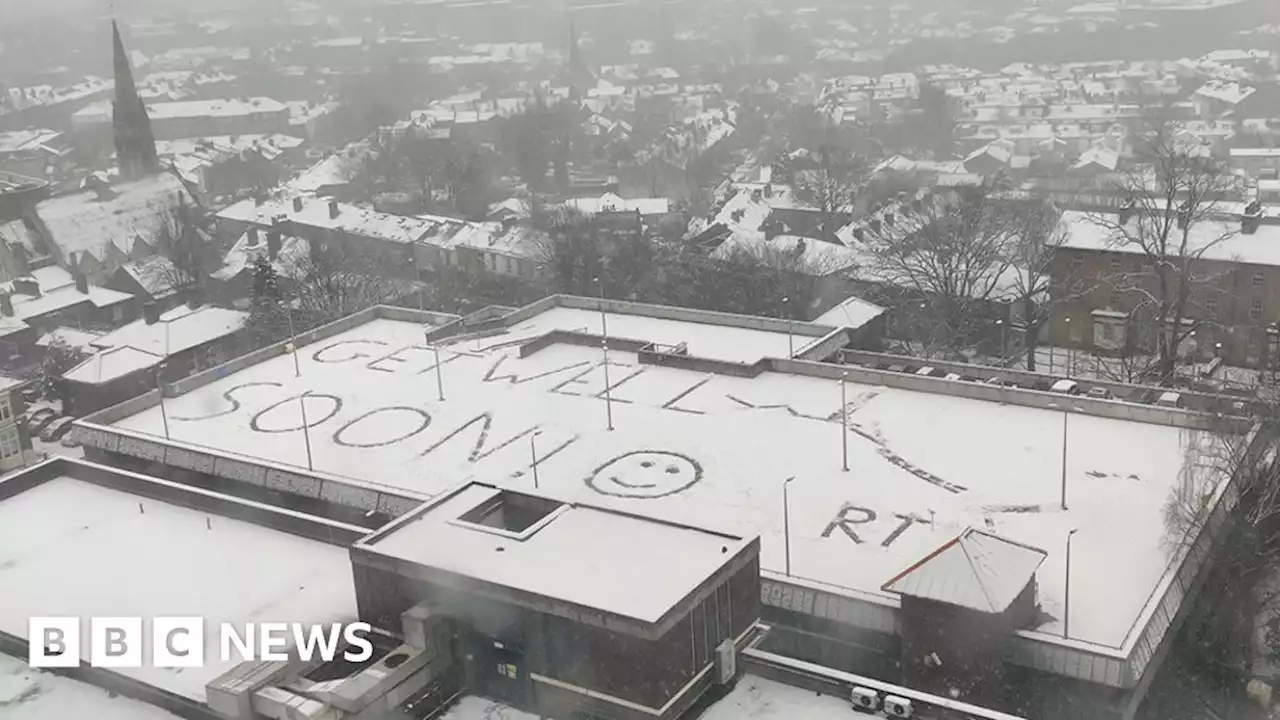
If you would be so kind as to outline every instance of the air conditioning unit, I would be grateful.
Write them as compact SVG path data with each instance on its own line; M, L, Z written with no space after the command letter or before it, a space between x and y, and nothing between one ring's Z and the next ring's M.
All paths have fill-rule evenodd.
M851 693L851 700L852 704L855 709L873 711L877 709L879 701L879 697L877 692L871 689L863 687L853 687Z
M884 701L884 711L887 716L897 718L910 718L912 715L912 705L909 700L896 696L887 696Z
M715 656L715 663L717 676L719 684L727 684L736 676L736 649L732 639L726 639L716 647Z

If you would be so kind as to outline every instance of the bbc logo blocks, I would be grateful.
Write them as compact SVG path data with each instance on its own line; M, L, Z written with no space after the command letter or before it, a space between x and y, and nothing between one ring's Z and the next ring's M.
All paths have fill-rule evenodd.
M138 617L92 617L83 622L79 617L33 617L28 621L29 665L35 668L66 668L79 666L82 657L95 667L137 668L145 665L164 668L200 667L204 662L204 621L197 617L162 617L153 619L145 635L143 619ZM82 642L82 626L87 626L87 658L82 652L86 647ZM149 640L149 652L143 654Z

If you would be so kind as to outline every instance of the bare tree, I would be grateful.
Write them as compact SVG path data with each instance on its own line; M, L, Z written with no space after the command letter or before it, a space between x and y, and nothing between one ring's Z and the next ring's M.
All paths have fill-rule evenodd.
M293 261L292 286L293 298L285 300L297 310L292 317L295 331L323 324L409 293L413 287L412 281L396 278L403 265L400 258L389 254L335 244L324 248L313 246L312 251Z
M824 236L834 237L835 232L851 218L858 195L867 184L870 168L865 158L855 155L851 150L835 145L823 145L814 153L815 167L798 170L794 173L792 184L797 199L816 209L822 216Z
M1216 219L1221 213L1217 202L1231 191L1235 181L1202 145L1192 144L1166 114L1154 110L1144 119L1135 154L1138 164L1116 181L1129 200L1125 210L1117 216L1098 214L1091 219L1109 233L1108 246L1112 249L1141 255L1145 266L1141 272L1123 274L1115 279L1114 291L1136 299L1133 316L1153 332L1157 374L1163 378L1173 377L1180 348L1192 335L1204 314L1197 311L1194 288L1210 284L1216 276L1203 260L1206 254L1235 235L1234 229Z
M1011 199L1008 205L1013 231L1008 248L1010 263L1008 275L1010 285L1007 291L1016 306L1015 314L1020 321L1027 370L1035 372L1036 356L1040 334L1051 319L1056 308L1074 302L1092 291L1092 279L1074 268L1067 269L1065 276L1054 277L1052 270L1069 232L1061 223L1061 213L1050 201L1035 199ZM1000 334L1003 342L1008 328ZM1003 318L1000 322L1009 322L1010 318ZM1056 268L1062 272L1060 263Z
M1166 544L1170 553L1189 552L1205 532L1216 532L1208 600L1199 604L1204 610L1189 618L1185 633L1192 639L1190 660L1239 677L1249 677L1252 645L1258 628L1270 624L1280 613L1280 586L1275 581L1274 569L1280 560L1280 468L1275 449L1280 408L1274 396L1248 408L1236 408L1213 417L1208 428L1183 433L1184 462L1176 485L1165 501Z
M151 280L162 289L167 288L179 293L204 285L210 274L221 266L221 255L220 250L208 231L209 221L202 208L182 200L174 207L163 212L159 219L156 241L157 250L168 261L147 264L147 272L154 274Z
M991 320L986 308L991 302L1016 294L1015 247L1025 228L1022 220L995 191L995 184L988 183L978 187L961 188L946 195L932 194L906 215L895 212L891 223L886 215L879 216L860 231L866 262L859 275L869 281L894 287L901 300L914 305L909 315L916 327L913 333L926 354L957 352L971 345L976 337L988 333Z

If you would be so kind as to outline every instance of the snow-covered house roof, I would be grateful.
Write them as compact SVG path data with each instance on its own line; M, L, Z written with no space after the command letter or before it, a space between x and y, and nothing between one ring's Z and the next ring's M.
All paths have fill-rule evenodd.
M931 600L988 613L1000 613L1007 609L1032 580L1036 571L1048 556L1045 551L969 527L962 533L885 583L883 587L885 591L916 598Z
M105 348L129 347L162 357L202 345L240 330L248 320L248 314L241 311L209 306L192 309L186 306L179 306L161 315L159 321L148 325L144 319L139 319L99 338L93 345Z
M812 320L814 324L840 327L859 328L886 312L885 308L855 296L851 296Z
M127 346L122 346L101 350L64 374L64 379L87 384L98 384L108 382L140 370L156 366L163 360L164 356Z
M122 265L120 270L128 274L152 299L160 299L170 296L175 292L174 283L178 276L178 271L171 261L163 256L155 255Z
M210 275L215 279L226 282L251 266L255 252L250 246L256 246L262 253L268 250L261 240L253 241L250 231L241 236L224 257L223 266ZM310 245L306 240L291 236L283 236L281 240L281 245L276 257L271 262L273 270L279 277L293 277L299 273L299 264L310 256Z
M78 266L85 253L109 268L121 264L137 254L152 254L158 233L168 214L181 203L195 204L183 183L172 174L162 173L150 177L114 185L100 191L86 190L47 199L37 204L35 212L47 232L47 242L64 265L71 263L73 253ZM137 243L142 243L145 253L138 250Z
M589 215L605 212L638 212L642 215L662 215L667 213L669 209L669 202L667 198L640 198L624 199L614 193L608 193L596 198L572 198L565 203L567 206Z

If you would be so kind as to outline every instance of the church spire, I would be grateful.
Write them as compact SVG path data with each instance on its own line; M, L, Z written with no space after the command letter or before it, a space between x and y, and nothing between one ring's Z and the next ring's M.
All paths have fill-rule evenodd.
M112 19L114 88L113 119L113 132L119 170L124 179L134 179L159 172L159 166L154 138L145 106L137 92L128 56L125 51L117 23Z

